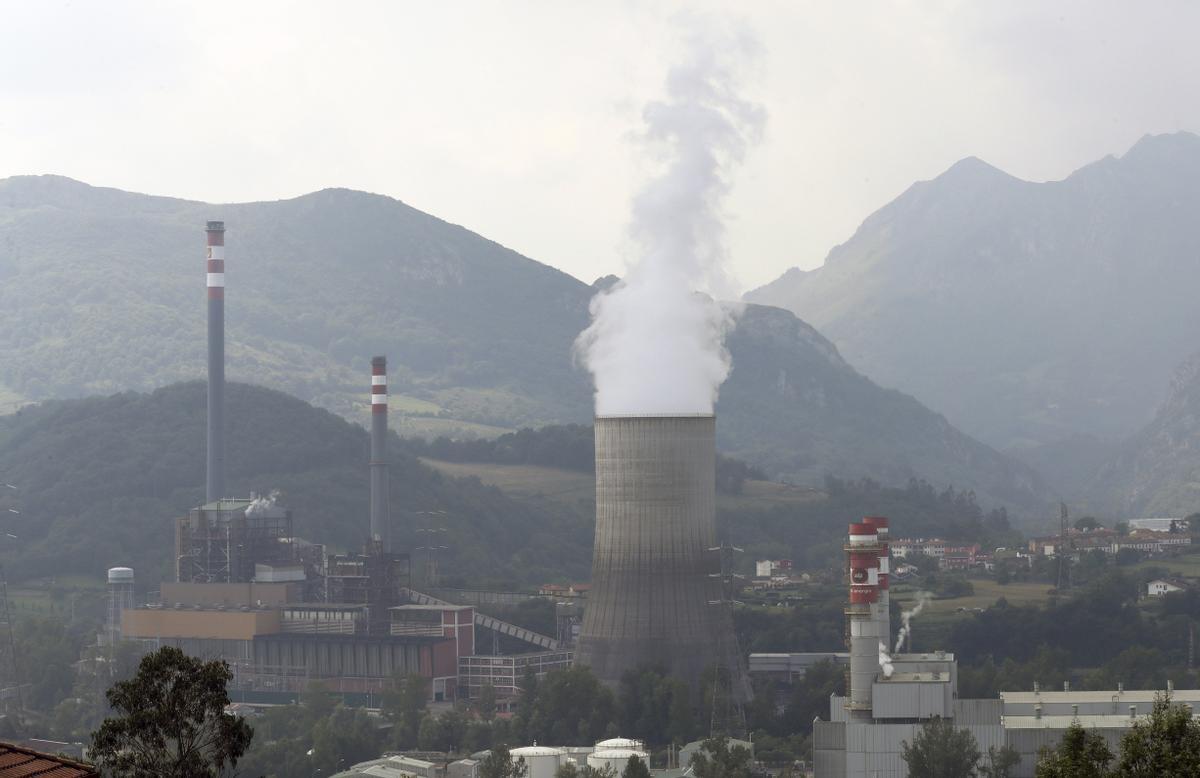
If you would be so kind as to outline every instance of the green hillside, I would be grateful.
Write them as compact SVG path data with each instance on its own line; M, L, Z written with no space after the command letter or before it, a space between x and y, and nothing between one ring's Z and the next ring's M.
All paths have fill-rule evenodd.
M82 396L131 389L142 391L201 376L204 362L203 223L215 217L227 221L227 370L230 378L282 390L354 420L364 411L363 377L371 354L387 353L397 427L404 435L492 435L523 426L591 420L589 377L571 358L572 341L587 323L591 286L387 197L345 190L326 190L286 201L218 206L97 188L59 177L43 176L0 180L0 402ZM910 398L880 389L845 363L830 343L794 316L778 309L748 306L729 341L734 367L718 403L720 447L777 478L818 487L826 474L904 484L911 476L975 491L986 504L1004 503L1022 514L1039 515L1055 498L1032 471L968 438Z
M169 574L174 518L203 499L205 387L193 381L143 394L129 392L108 397L48 402L0 419L0 470L4 481L20 487L0 495L2 531L18 536L0 544L0 557L13 578L48 576L64 568L96 576L111 565L132 565L144 583ZM234 383L229 388L228 487L236 495L280 489L283 503L293 508L298 535L340 547L359 547L365 536L368 518L367 434L362 428L282 393ZM591 522L577 512L513 499L475 479L448 478L400 451L394 435L391 456L391 496L398 543L414 547L414 528L444 525L447 568L471 571L476 584L494 580L527 586L558 577L585 578L590 564Z

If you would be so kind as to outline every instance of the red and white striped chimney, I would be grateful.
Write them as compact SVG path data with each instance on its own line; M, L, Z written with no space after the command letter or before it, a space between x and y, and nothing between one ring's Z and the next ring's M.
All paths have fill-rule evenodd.
M388 405L386 359L383 355L372 358L371 399L370 460L369 464L370 478L370 530L371 540L379 543L383 552L391 552L391 530L388 476L388 465L386 460L388 425Z
M211 502L225 497L224 406L224 266L225 255L224 223L220 221L208 221L206 227L207 242L206 261L207 295L208 382L207 403L207 456L206 501Z
M876 607L877 613L876 617L879 624L879 633L883 642L890 647L890 593L889 589L890 577L890 534L888 517L869 516L862 519L862 523L871 526L876 530L879 549L879 598Z
M848 557L849 579L849 605L846 611L850 629L850 666L847 710L853 719L870 719L872 715L872 686L879 671L879 646L884 637L880 636L876 610L879 598L879 554L878 537L875 527L866 523L851 523L845 548Z

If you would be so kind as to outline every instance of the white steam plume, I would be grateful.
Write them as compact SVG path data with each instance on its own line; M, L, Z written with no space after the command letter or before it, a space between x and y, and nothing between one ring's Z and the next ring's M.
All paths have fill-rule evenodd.
M576 349L596 381L596 414L711 413L720 387L731 365L722 340L738 310L719 301L736 298L726 271L722 204L731 187L729 174L760 135L766 115L761 107L738 96L738 75L757 53L758 45L745 33L730 35L728 23L704 25L685 19L685 57L668 72L665 98L644 107L645 130L640 139L660 168L633 198L630 231L638 252L621 281L591 301L592 324L576 340Z
M917 603L912 609L902 611L901 615L902 625L898 633L898 636L893 653L900 652L905 640L911 631L910 621L918 615L932 598L932 594L928 592L922 591L917 596Z
M878 644L879 663L885 678L890 678L895 670L891 656L888 652L887 645L881 641Z

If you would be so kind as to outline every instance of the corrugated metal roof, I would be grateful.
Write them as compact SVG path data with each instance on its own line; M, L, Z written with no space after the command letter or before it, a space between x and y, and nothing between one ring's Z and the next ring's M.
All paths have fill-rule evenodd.
M1066 715L1037 716L1002 716L1002 726L1006 729L1051 729L1066 730L1075 722L1085 729L1122 729L1130 727L1139 721L1147 719L1145 715L1134 718L1127 715L1083 715L1078 717Z
M1106 691L1080 691L1000 692L1000 698L1004 703L1019 704L1058 703L1088 703L1111 702L1115 698L1122 703L1153 703L1157 695L1165 694L1164 690L1128 690L1122 691L1108 690ZM1176 689L1171 692L1172 701L1176 703L1200 703L1200 689Z
M0 778L99 778L100 774L95 768L87 765L8 744L0 743Z

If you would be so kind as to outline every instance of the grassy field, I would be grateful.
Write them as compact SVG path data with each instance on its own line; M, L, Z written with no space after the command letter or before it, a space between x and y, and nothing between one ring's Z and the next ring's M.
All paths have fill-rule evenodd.
M1173 574L1188 577L1200 577L1200 548L1189 553L1176 556L1146 560L1127 569L1131 571L1138 571L1150 568L1168 569Z
M424 458L425 463L450 476L476 476L483 482L515 495L528 496L534 495L573 503L581 499L594 499L595 481L591 473L533 465L513 465L482 463L454 463ZM764 508L783 503L798 503L824 499L820 490L762 481L746 481L741 495L718 495L718 506L724 508Z
M455 419L431 416L413 416L405 415L391 423L398 433L406 437L420 437L431 439L443 436L454 438L479 438L488 439L497 437L513 430L509 428L482 424Z
M595 491L594 479L590 473L532 465L511 465L484 463L456 463L430 459L422 459L425 463L448 475L457 477L470 476L478 477L483 483L494 486L512 494L522 496L540 496L572 502L582 499L593 499Z
M955 598L930 600L925 609L931 613L955 613L960 608L972 609L991 607L1001 596L1013 605L1042 604L1050 598L1053 587L1045 583L1023 583L1013 582L1005 585L1001 585L992 580L971 579L975 594L968 596ZM916 592L912 590L900 590L892 596L906 608L916 603Z

